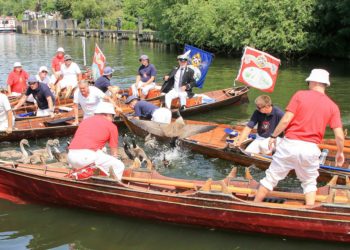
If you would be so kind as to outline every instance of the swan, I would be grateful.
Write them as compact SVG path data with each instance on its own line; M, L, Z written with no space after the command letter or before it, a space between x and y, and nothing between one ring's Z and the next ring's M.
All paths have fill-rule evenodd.
M20 142L20 151L16 150L11 150L0 152L0 158L17 158L28 157L29 155L24 146L25 145L29 146L29 143L27 139L22 139Z
M48 160L53 160L54 158L51 148L52 147L54 146L54 140L48 140L46 144L46 145L45 149L40 149L33 151L32 152L33 155L29 156L29 162L33 164L35 163L39 163L40 162L45 164L45 161Z

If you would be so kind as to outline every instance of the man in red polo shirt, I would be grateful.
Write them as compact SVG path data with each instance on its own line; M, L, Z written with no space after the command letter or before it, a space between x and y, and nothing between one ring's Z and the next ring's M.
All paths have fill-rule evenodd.
M15 62L13 71L9 74L7 81L8 87L8 95L13 96L19 96L24 93L24 92L27 88L26 82L29 77L28 73L22 69L22 66L20 62Z
M118 154L118 129L113 123L113 116L116 114L113 105L109 103L101 101L95 111L95 115L84 120L79 126L69 147L68 160L69 164L74 168L80 168L94 163L99 169L109 176L114 177L118 180L121 180L125 165L117 158ZM102 149L108 141L111 155L105 153Z
M286 109L285 114L272 134L269 142L270 148L276 146L276 153L273 156L273 160L269 168L266 172L266 177L259 182L261 184L255 197L255 202L261 202L269 192L276 186L278 182L286 177L289 171L294 169L303 189L305 195L306 205L314 205L317 190L316 181L318 175L320 150L317 145L322 141L327 124L334 131L337 147L337 152L335 157L337 166L342 166L344 162L344 156L343 152L344 144L344 136L339 108L325 93L326 87L330 87L329 74L326 70L320 69L313 69L310 75L306 80L309 86L309 90L298 91L292 98ZM285 137L276 145L276 138L285 130Z
M61 47L60 46L57 50L55 57L53 58L51 63L52 69L53 74L59 73L61 66L64 62L64 56L65 52L63 48Z

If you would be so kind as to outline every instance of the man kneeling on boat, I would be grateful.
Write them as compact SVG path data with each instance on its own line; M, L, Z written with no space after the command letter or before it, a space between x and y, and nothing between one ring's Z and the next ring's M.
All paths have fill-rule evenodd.
M169 124L171 123L172 114L170 110L166 108L162 108L158 107L151 103L143 100L139 101L137 96L129 96L125 102L127 104L135 111L134 117L137 119L141 118L151 120L155 122Z
M84 120L83 121L78 128L69 147L68 162L73 168L79 168L93 164L106 174L108 176L121 180L125 166L121 160L117 159L118 153L118 129L113 123L113 118L116 113L112 104L101 101L95 111L95 115ZM104 153L103 148L108 141L111 155Z
M249 144L245 151L249 153L258 154L270 154L271 152L268 146L269 138L273 132L283 116L284 112L278 107L273 105L270 97L266 95L260 95L255 100L256 109L250 119L250 120L241 133L238 139L234 142L234 146L240 147L242 143L246 140L248 136L251 131L257 123L257 130L258 134L255 140ZM277 138L277 144L279 141L280 137Z
M40 117L43 116L49 116L54 117L54 106L55 100L54 96L51 91L47 85L43 83L39 83L39 82L35 76L30 76L28 80L28 85L29 85L25 93L18 102L15 106L14 109L15 110L24 104L28 96L32 95L34 97L35 103L38 107L37 111L36 112L36 116Z

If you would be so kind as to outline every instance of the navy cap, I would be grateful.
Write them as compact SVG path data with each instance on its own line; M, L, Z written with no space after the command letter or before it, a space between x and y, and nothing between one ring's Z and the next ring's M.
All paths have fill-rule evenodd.
M109 66L105 68L103 74L103 75L107 76L105 75L109 75L113 73L115 71L110 67Z
M138 99L138 97L136 96L130 96L126 99L125 104L129 104L131 102L136 99Z

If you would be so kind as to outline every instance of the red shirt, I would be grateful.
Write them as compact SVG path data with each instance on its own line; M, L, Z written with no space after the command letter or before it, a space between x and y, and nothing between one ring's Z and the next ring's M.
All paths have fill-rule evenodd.
M105 145L108 141L111 148L118 148L118 130L116 125L115 125L104 117L100 115L96 115L82 121L82 122L79 126L69 147L69 149L88 149L96 151L102 149Z
M22 69L20 72L17 72L13 70L9 75L7 80L7 84L10 86L11 90L11 92L23 93L27 88L27 83L26 85L27 80L29 77L28 73Z
M333 129L342 127L339 108L326 94L311 90L305 90L303 91L299 91L293 96L286 109L294 114L294 117L286 129L285 136L290 139L294 139L299 140L316 143L316 144L320 143L324 135L327 124Z
M57 57L57 54L52 60L52 68L56 71L54 72L60 71L61 64L65 63L64 62L64 57Z

